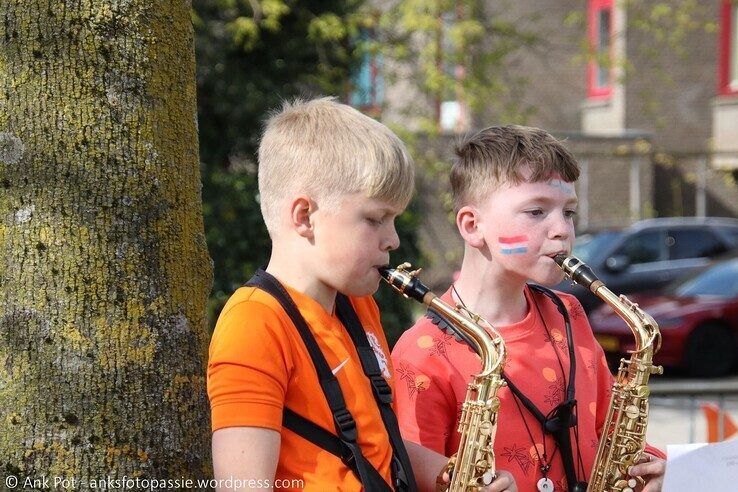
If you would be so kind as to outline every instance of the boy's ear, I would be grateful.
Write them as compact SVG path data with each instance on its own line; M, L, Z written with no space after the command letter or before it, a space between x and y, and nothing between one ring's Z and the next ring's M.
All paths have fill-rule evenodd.
M290 221L292 226L299 235L305 237L312 237L313 233L313 225L311 219L311 215L317 209L315 204L307 195L300 195L292 201L290 212Z
M476 208L470 206L464 206L457 212L456 219L456 225L464 241L474 248L481 249L485 243L483 233L479 226L479 219Z

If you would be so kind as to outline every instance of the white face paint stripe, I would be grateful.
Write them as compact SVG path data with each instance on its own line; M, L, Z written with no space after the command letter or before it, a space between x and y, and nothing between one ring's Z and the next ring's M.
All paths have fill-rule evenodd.
M553 179L548 182L549 185L553 187L562 189L565 192L569 194L573 194L575 190L573 184L557 179Z

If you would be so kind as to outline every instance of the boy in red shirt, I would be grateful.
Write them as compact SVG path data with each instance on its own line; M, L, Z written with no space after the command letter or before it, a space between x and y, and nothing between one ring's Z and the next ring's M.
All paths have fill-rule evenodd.
M441 298L453 305L462 305L488 321L504 338L508 356L504 372L510 386L500 390L499 424L494 447L498 465L512 472L521 491L582 490L591 472L608 407L612 380L602 349L595 340L583 309L573 296L531 286L527 282L553 286L564 278L552 256L570 252L574 241L574 218L577 202L574 184L580 172L573 156L557 140L542 130L517 126L486 128L458 146L451 174L458 229L466 244L459 277ZM430 313L402 335L391 354L397 373L398 415L403 438L447 455L455 453L459 446L458 421L468 381L481 370L480 360L470 347L454 337L439 318ZM661 489L665 464L658 451L648 447L650 461L633 467L631 473L647 479L646 492L655 492ZM570 441L569 461L562 457L562 441L553 435Z

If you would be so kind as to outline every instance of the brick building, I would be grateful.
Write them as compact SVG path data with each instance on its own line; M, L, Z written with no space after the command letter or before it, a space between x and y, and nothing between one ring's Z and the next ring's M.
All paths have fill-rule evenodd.
M487 2L487 15L518 21L521 27L535 32L540 41L529 49L519 50L506 59L504 69L510 80L525 78L524 87L509 94L521 108L534 108L525 121L567 139L568 144L582 162L583 174L577 187L581 202L578 227L580 232L625 225L644 217L682 215L738 216L738 3L731 0L704 0L687 20L673 15L684 2L672 1L671 10L661 11L664 21L654 20L662 34L644 27L639 16L652 13L653 3L618 0L518 0L514 2ZM422 235L431 260L453 264L460 252L450 223L438 197L447 191L444 180L424 176L419 181L419 191L428 212ZM492 110L470 115L463 101L435 101L440 110L438 125L449 134L432 145L440 157L447 155L454 130L465 132L491 124L509 123ZM366 82L382 86L380 91L372 87L372 94L382 94L382 101L373 100L384 121L414 128L413 122L397 109L406 101L422 99L410 80L401 78L385 86L380 75ZM599 55L588 62L581 46L588 44ZM676 32L683 33L683 38L671 39Z

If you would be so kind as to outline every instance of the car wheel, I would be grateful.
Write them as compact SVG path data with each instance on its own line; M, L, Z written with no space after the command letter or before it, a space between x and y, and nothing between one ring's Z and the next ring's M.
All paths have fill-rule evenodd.
M684 360L686 368L690 375L694 376L712 378L727 375L735 365L737 353L736 341L731 329L719 323L711 322L697 326L688 337Z

